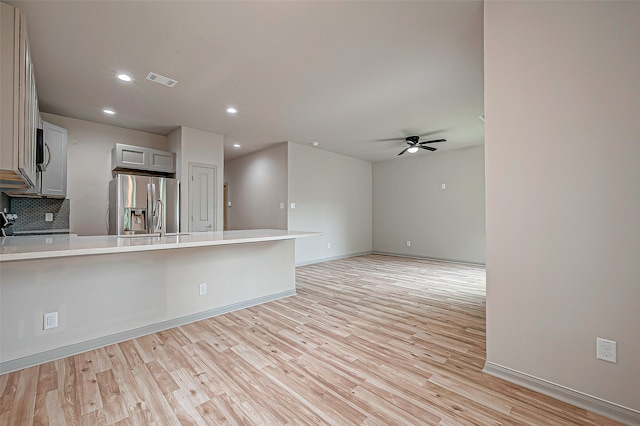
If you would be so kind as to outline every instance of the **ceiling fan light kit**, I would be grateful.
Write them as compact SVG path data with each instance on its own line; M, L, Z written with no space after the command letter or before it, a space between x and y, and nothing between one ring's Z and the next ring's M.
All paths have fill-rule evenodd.
M443 142L446 142L446 139L438 139L419 142L420 136L409 136L404 139L408 146L403 149L398 155L398 156L402 155L406 152L415 153L419 151L419 149L424 149L430 151L434 151L438 149L430 146L426 146L427 144Z

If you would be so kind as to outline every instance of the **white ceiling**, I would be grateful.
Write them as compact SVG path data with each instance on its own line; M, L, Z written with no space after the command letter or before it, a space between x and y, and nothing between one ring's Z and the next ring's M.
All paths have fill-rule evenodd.
M148 1L9 1L26 13L41 110L45 112L165 135L181 125L225 135L225 159L230 159L284 140L304 144L319 142L319 148L370 161L394 159L402 144L375 140L429 133L432 138L444 137L449 141L437 145L440 150L483 144L485 127L477 117L483 113L483 5L481 1L276 2ZM179 81L172 89L144 79L152 71ZM113 77L118 72L130 73L135 81L124 84ZM118 113L111 118L101 112L107 106ZM224 111L230 105L240 111L234 117ZM419 155L435 155L422 150ZM231 147L239 142L241 149Z

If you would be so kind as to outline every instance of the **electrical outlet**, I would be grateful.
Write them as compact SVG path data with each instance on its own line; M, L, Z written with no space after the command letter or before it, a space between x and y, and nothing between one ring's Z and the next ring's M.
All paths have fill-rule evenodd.
M296 207L296 203L290 203L290 207L291 209L295 209Z
M601 338L597 338L597 358L608 362L617 363L617 343L614 341Z
M207 283L201 283L199 286L199 295L201 296L206 294L207 292Z
M284 209L285 207L285 203L280 203L280 209Z
M327 246L329 250L331 247L331 243L328 243Z
M408 248L409 247L411 246L411 241L407 240L406 244Z
M51 222L52 220L53 222L53 213L45 213L45 221Z
M46 330L50 329L55 328L58 326L58 313L56 312L53 312L49 313L45 313L43 319L43 329Z

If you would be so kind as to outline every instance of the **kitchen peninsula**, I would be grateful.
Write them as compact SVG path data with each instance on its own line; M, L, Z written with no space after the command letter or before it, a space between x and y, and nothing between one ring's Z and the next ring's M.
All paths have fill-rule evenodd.
M64 235L17 237L8 237L0 240L0 374L227 312L295 294L295 238L321 236L321 233L278 230L208 232L160 236L126 237L110 236L80 237ZM57 312L57 327L44 330L44 313Z

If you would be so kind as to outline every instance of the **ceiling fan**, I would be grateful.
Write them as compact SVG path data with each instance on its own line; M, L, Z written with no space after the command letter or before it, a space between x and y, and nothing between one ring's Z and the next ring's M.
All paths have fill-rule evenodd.
M398 156L402 155L406 152L412 153L416 153L419 149L423 149L431 151L437 150L437 148L429 146L424 146L427 144L443 142L446 142L446 139L439 139L424 141L419 142L420 136L409 136L404 139L408 146L403 149L398 155ZM400 139L392 139L395 140L402 140Z

